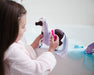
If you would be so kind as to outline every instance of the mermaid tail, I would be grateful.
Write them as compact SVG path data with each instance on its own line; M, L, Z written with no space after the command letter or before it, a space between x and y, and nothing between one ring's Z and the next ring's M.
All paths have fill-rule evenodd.
M74 48L73 48L68 51L68 55L71 59L76 60L81 59L84 55L84 48L81 47L83 46L74 45Z
M87 54L86 55L85 50L83 46L76 45L75 44L73 49L72 47L72 49L68 51L68 56L73 60L78 60L83 59L82 65L86 70L90 71L94 71L94 54L93 53L91 54Z
M83 58L83 64L82 64L85 69L89 71L94 71L94 54L85 54Z

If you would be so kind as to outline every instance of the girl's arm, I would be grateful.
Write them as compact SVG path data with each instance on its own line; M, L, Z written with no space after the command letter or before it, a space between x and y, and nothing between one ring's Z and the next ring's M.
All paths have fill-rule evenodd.
M8 64L8 66L12 66L8 68L12 70L9 72L13 75L46 75L50 72L52 71L56 64L56 60L54 55L50 52L46 52L42 53L39 57L35 59L31 59L24 51L25 50L20 49L19 46L14 46L16 47L13 46L9 52L5 54L6 58L7 59L5 59Z

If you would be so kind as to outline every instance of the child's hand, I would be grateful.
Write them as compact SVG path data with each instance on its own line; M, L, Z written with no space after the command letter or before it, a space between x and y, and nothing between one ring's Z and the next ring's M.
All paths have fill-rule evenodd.
M55 41L54 39L52 35L51 34L50 46L48 51L53 52L54 52L54 51L59 45L59 38L56 34L55 37Z
M41 33L34 41L31 45L33 48L34 49L38 48L39 46L39 42L43 37L43 35Z

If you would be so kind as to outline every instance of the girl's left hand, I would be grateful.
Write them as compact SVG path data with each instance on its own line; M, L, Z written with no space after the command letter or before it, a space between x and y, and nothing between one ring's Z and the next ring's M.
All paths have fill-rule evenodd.
M39 47L39 42L43 37L43 35L41 33L34 41L31 45L32 46L34 50Z

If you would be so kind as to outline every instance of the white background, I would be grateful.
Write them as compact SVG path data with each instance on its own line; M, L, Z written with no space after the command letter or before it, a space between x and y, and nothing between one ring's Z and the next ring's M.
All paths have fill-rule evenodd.
M94 0L23 0L23 3L27 10L28 11L27 16L27 23L31 24L33 22L37 20L41 17L45 17L47 19L48 23L52 25L56 25L61 24L61 25L66 24L74 24L78 25L76 24L90 25L94 25Z

